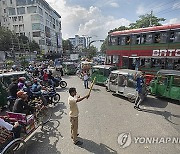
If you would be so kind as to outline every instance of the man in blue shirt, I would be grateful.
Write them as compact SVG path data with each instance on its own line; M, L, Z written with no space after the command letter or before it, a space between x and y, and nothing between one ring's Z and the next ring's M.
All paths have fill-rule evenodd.
M136 86L137 96L135 102L135 104L134 108L140 110L139 106L141 102L142 102L144 97L143 96L143 92L142 88L144 83L144 79L142 75L137 75L135 76L136 80Z

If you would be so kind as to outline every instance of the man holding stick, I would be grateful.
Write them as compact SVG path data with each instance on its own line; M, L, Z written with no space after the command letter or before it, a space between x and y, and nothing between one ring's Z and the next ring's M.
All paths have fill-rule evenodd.
M83 97L78 96L78 97L76 96L77 92L76 93L76 88L70 88L69 90L69 94L70 94L68 98L68 103L70 106L70 111L69 116L70 114L71 130L71 138L73 139L73 143L76 145L82 145L83 143L77 140L77 136L79 135L78 132L78 116L79 112L78 108L77 103L85 99L86 98L88 99L90 95L90 93Z

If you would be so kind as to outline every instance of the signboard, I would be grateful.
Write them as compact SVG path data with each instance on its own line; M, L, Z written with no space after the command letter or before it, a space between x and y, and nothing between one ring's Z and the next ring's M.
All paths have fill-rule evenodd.
M170 57L175 56L176 57L180 57L180 49L162 49L160 50L153 50L152 56L159 57L157 56L162 57Z

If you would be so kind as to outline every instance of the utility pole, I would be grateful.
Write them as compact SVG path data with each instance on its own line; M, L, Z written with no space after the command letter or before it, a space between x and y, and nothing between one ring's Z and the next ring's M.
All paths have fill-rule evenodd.
M151 9L150 20L150 27L152 27L152 17L153 11Z

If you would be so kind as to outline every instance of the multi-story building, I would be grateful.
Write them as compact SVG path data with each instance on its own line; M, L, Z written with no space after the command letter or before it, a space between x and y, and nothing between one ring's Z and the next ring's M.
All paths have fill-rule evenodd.
M45 52L45 53L49 52L53 52L60 53L62 50L62 43L61 22L61 16L44 0L0 0L0 25L8 28L13 31L18 35L24 35L28 37L30 41L35 40L40 46L41 50Z
M75 50L76 49L81 50L81 49L86 48L86 38L84 37L80 37L79 35L75 35L75 38L69 38L69 39L72 44Z

